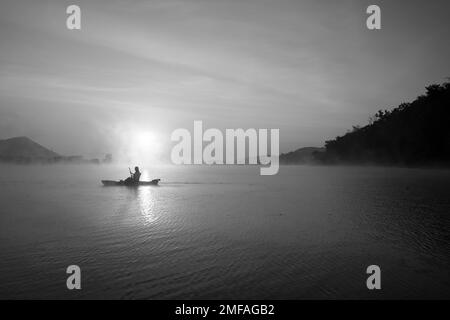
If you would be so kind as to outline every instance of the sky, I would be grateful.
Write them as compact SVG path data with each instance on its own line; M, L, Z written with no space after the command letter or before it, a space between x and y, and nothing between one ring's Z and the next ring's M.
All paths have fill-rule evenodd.
M193 129L193 120L202 120L204 128L280 128L280 151L285 152L308 146L323 146L325 141L343 134L354 125L364 125L377 110L392 108L423 93L426 85L444 82L450 75L450 23L448 17L450 6L448 0L415 1L315 0L174 0L140 1L130 0L42 1L3 0L0 12L0 139L24 135L61 154L94 157L110 152L119 157L148 146L163 159L170 151L170 133L178 128ZM366 25L366 9L372 3L381 7L382 30L367 30ZM67 30L66 25L66 7L75 3L81 7L81 30Z

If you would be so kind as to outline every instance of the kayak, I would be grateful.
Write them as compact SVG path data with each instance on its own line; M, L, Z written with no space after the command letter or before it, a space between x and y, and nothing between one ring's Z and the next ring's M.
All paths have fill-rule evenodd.
M130 186L132 187L137 186L141 186L158 185L160 179L155 179L151 181L140 181L137 183L130 183L126 182L123 180L118 181L108 180L103 180L100 182L102 182L104 186Z

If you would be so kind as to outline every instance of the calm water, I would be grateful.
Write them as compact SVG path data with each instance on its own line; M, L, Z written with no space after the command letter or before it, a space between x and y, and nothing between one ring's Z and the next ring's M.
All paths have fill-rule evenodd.
M127 169L111 166L0 166L0 298L64 298L179 299L228 298L235 299L368 298L450 298L450 171L388 168L336 167L283 167L276 177L261 177L257 167L151 167L149 178L162 177L162 186L133 188L100 186L100 179L117 179L127 173ZM375 292L366 290L366 266L378 264L382 271L382 291ZM82 291L66 290L66 267L72 264L80 265L82 272Z

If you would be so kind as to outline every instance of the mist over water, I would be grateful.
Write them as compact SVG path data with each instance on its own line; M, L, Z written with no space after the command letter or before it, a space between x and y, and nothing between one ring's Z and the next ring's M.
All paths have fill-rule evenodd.
M259 166L164 166L143 168L143 180L162 178L161 185L135 188L101 186L101 179L125 179L128 168L115 166L0 166L0 298L26 298L215 299L384 298L450 298L450 215L450 170L365 167L343 167L307 166L281 167L277 176L259 176ZM366 289L366 267L372 264L380 265L382 274L382 290L375 292ZM82 290L69 291L66 287L66 267L73 264L81 266Z

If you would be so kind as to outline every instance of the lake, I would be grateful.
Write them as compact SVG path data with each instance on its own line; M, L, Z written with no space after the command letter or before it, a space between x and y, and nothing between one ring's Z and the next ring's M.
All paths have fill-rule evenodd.
M0 173L0 298L120 299L337 299L450 298L450 170L368 167L283 166L277 176L260 176L258 166L161 166L145 168L141 179L162 178L161 185L135 188L101 186L100 179L123 179L128 173L127 167L83 165L25 166L1 165ZM369 291L366 286L366 267L374 264L381 267L382 290ZM70 265L80 265L82 289L69 291L66 287L66 268Z

